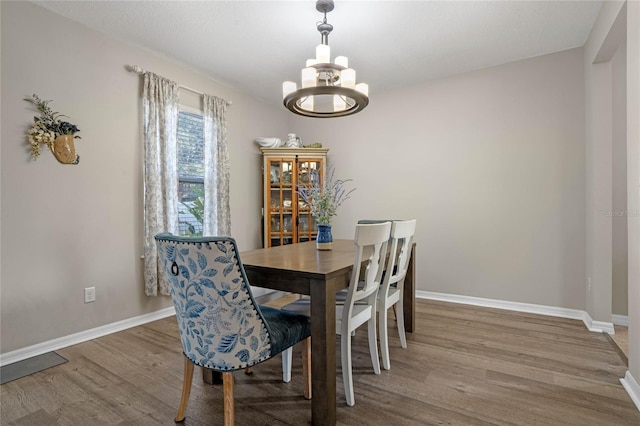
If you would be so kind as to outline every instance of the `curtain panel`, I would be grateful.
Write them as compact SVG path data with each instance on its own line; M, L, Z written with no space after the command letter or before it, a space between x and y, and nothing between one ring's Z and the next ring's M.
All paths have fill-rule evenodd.
M178 233L178 209L176 200L178 199L177 148L178 92L178 84L150 72L144 72L143 101L144 132L144 278L146 295L153 296L158 294L169 295L169 287L158 258L157 248L154 237L157 233L164 232Z
M204 188L204 212L203 235L210 236L230 236L230 226L229 179L230 174L229 157L227 144L226 111L228 104L224 99L204 94L204 109L203 113L204 129L204 161L205 165Z

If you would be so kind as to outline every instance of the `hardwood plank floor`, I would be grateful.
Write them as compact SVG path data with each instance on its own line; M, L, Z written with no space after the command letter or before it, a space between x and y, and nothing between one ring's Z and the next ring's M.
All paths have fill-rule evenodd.
M640 414L618 381L626 372L626 365L605 335L588 332L580 321L419 299L416 304L416 332L407 334L408 349L401 349L393 319L389 325L391 370L374 375L369 360L366 330L357 332L353 343L353 363L356 406L346 407L339 370L337 419L339 425L413 425L434 424L469 425L640 425ZM1 425L172 425L180 399L183 361L175 318L171 317L57 351L70 362L1 386ZM295 348L292 379L288 385L281 382L281 360L279 356L256 367L252 375L235 373L236 421L238 425L302 425L310 423L310 402L303 399L300 348ZM196 370L185 425L222 424L222 387L203 384L200 372Z
M609 336L610 340L617 346L618 350L622 357L622 358L626 360L628 365L629 348L628 335L628 327L624 326L614 325L615 334Z

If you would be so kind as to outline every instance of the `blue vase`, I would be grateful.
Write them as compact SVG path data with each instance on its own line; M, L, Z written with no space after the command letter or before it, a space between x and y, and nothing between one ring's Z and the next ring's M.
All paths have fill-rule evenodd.
M331 231L331 225L327 224L328 225L318 224L318 232L316 241L317 249L320 250L332 250L332 240L333 242Z

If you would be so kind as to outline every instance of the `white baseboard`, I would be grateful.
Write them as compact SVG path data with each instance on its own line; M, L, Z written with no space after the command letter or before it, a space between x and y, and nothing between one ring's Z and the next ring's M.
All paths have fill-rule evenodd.
M628 326L629 324L628 316L613 314L612 317L612 323L615 325L624 326Z
M640 386L633 376L631 375L630 371L627 371L624 378L619 380L640 412Z
M175 308L172 306L161 310L138 316L120 321L51 340L9 352L0 354L0 366L11 364L26 359L52 351L80 343L150 322L170 316L175 314ZM259 295L255 298L261 303L265 303L287 293L269 290L263 291L263 289L255 287L251 290Z
M9 352L0 355L0 366L6 365L83 342L150 322L176 314L173 306L164 309L80 332ZM436 300L530 313L582 320L590 331L614 334L613 323L593 321L587 312L579 310L532 304L441 293L417 290L415 294L417 298ZM276 296L280 292L275 292L271 294L265 294L258 298L262 303ZM615 323L623 318L627 323L622 325L628 324L628 317L614 315L613 319Z
M586 311L581 311L584 312L584 317L583 321L589 330L589 331L596 332L607 333L612 335L615 334L614 324L610 322L597 321L593 320L590 316Z
M589 314L585 311L581 310L516 302L467 296L451 294L423 291L418 290L416 293L417 298L427 299L466 304L485 307L537 314L572 319L582 320L589 331L596 332L605 332L610 334L614 334L614 328L612 323L597 321L593 321Z
M2 354L0 354L0 366L3 366L49 352L80 343L150 322L170 316L175 314L175 308L172 306L161 310L138 316L102 326L58 338L48 341Z

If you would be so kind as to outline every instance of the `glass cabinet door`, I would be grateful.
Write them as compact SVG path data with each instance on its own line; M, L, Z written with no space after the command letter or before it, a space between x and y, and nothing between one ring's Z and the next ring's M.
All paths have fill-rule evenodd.
M315 240L317 233L317 225L311 213L310 206L299 197L297 197L298 229L298 241L301 242ZM300 159L298 162L297 177L297 186L309 186L314 175L318 176L322 179L322 159Z
M275 246L294 243L296 235L294 209L295 190L294 181L294 165L295 163L293 159L269 159L267 169L269 173L268 210L268 214L266 216L270 246Z
M312 149L262 148L263 156L263 182L264 188L263 197L263 242L265 247L271 247L315 240L317 236L317 224L311 214L311 209L298 195L297 190L301 187L310 185L313 176L318 176L322 181L326 159L327 149Z

